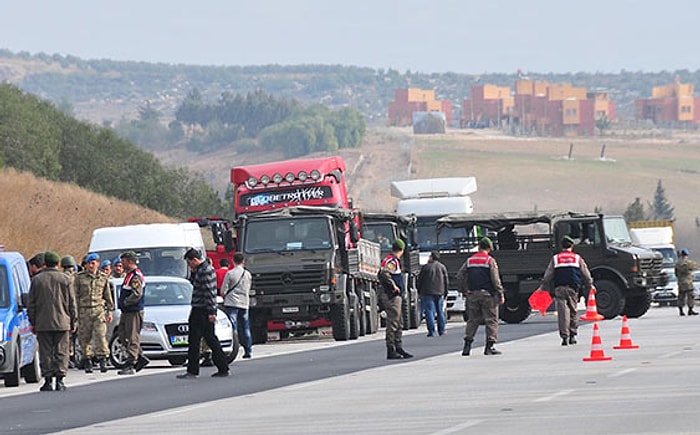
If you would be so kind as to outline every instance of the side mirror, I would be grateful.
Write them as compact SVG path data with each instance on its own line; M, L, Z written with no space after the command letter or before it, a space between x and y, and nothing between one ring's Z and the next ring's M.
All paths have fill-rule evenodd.
M417 246L418 236L418 231L417 227L413 227L410 233L410 237L409 241L411 246Z
M226 252L230 252L232 251L234 247L233 240L233 234L232 230L228 229L223 232L223 244Z
M350 235L350 239L353 244L357 243L360 239L359 232L357 224L353 221L350 224L350 229L349 227Z

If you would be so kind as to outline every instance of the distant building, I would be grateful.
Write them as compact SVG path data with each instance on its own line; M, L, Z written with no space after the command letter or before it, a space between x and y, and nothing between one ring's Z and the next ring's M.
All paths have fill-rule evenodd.
M413 126L413 112L441 112L445 114L447 124L451 123L452 111L452 105L450 101L446 101L436 100L434 90L425 90L417 88L408 88L406 89L396 89L394 101L390 102L388 109L388 124L392 126Z
M691 84L683 84L678 81L672 84L653 88L651 98L643 99L637 99L635 102L635 118L638 120L652 120L656 125L689 124L696 125L700 123L700 99L693 96L695 87Z
M471 98L464 101L462 120L463 126L502 126L507 123L512 131L545 136L591 136L595 134L596 123L598 119L606 118L611 121L615 119L615 104L609 100L607 92L588 92L586 88L575 87L568 83L556 84L521 78L516 80L514 93L507 87L500 87L488 84L471 87Z

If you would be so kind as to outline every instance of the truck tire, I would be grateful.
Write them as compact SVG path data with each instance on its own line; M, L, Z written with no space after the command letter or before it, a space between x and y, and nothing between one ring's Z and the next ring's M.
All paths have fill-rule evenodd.
M369 289L370 295L370 308L367 312L367 320L366 322L368 330L367 329L367 334L374 334L378 331L379 325L378 298L376 290L371 284Z
M630 297L626 298L625 306L623 312L623 314L630 318L637 318L643 316L647 312L651 305L651 294L647 293L638 296Z
M4 383L5 387L18 387L20 380L20 361L21 361L19 353L20 351L20 347L18 344L15 348L14 357L14 362L12 371L4 374Z
M619 287L615 282L608 280L595 281L596 293L596 304L598 313L602 315L607 319L612 319L621 314L625 306L625 299Z
M417 290L411 292L410 329L416 329L420 326L421 322L421 312L420 299L418 295Z
M410 328L411 307L410 302L410 291L405 291L402 296L402 306L401 304L403 330L409 330Z
M251 328L252 340L253 344L265 344L267 341L267 337L268 331L267 326L267 322L264 318L263 321L251 321Z
M510 300L506 299L505 303L501 305L499 310L500 318L507 323L512 324L521 323L529 317L531 313L531 308L527 299L524 299L519 297L515 297Z
M120 369L124 367L128 358L125 346L124 346L119 339L119 335L116 329L113 333L109 343L110 357L109 356L110 362L115 368Z
M348 302L350 313L350 322L348 338L352 340L356 340L359 336L360 330L360 320L361 314L360 307L357 295L355 293L351 293L348 298Z
M333 336L336 341L345 341L349 339L350 325L350 312L348 300L346 297L342 303L333 305L331 307L331 317Z
M358 297L358 307L359 329L359 336L361 337L367 335L368 331L367 319L366 312L367 312L366 307L366 303L365 298L362 292Z
M31 363L21 369L21 374L27 383L38 383L41 378L41 374L40 367L38 349L38 343L35 343L34 357Z

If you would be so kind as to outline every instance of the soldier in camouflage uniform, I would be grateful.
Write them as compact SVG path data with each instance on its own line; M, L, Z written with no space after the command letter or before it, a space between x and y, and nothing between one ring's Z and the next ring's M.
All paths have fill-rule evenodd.
M74 284L78 309L78 338L83 354L83 359L82 363L86 373L92 373L92 359L95 355L99 362L101 372L107 372L106 362L109 352L106 336L107 332L107 324L112 321L112 313L115 308L108 276L99 271L99 254L91 253L86 257L86 269L76 275ZM93 337L96 345L93 353Z
M112 277L115 278L119 278L123 279L126 275L123 263L120 257L116 257L112 262L113 269L112 270Z
M693 271L699 269L700 265L696 262L688 258L689 252L687 249L682 249L679 258L675 264L675 272L678 284L678 300L677 302L680 316L684 316L683 306L688 305L688 315L690 316L699 314L693 310L694 302Z

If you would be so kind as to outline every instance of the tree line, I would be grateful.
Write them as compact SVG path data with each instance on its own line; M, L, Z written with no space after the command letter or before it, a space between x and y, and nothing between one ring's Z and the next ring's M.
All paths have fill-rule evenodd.
M0 89L0 167L8 166L54 181L69 182L94 192L127 201L155 210L172 217L182 219L196 215L207 215L223 213L225 208L217 193L200 175L181 168L166 168L150 153L140 149L130 141L119 137L113 130L79 121L59 110L50 103L29 94L10 84L1 84Z

